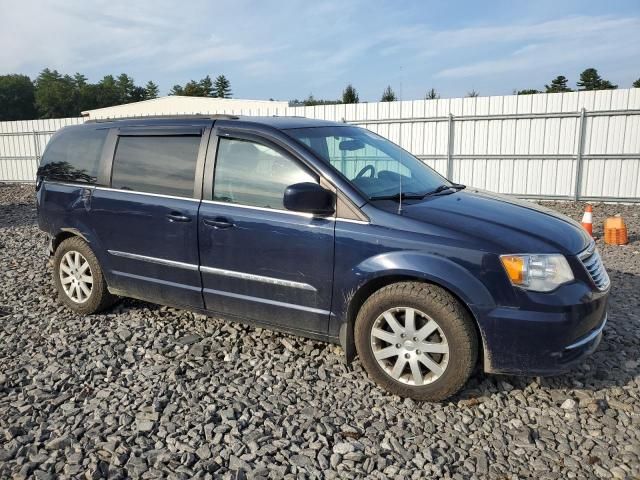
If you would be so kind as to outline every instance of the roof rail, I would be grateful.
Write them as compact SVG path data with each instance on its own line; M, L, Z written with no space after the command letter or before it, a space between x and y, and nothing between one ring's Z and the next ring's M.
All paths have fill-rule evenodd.
M208 115L188 114L168 114L166 115L143 115L113 118L91 119L84 122L87 123L102 123L119 121L124 120L135 120L158 119L201 119L205 120L209 119L212 120L219 119L236 120L240 118L239 116L230 114L212 114Z

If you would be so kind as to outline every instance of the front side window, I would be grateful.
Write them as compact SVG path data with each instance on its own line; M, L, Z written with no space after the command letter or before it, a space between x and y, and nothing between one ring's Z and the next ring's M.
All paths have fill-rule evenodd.
M45 151L37 175L45 179L69 182L90 183L96 183L103 146L108 133L108 129L91 129L85 126L64 128L58 135L53 137Z
M197 135L185 135L183 136L120 136L118 142L113 162L112 177L112 188L192 198L194 189L195 170L201 137Z
M447 180L415 157L388 140L362 128L349 126L333 126L285 130L286 133L307 146L337 170L358 189L371 199L396 195L401 192L408 195L423 195L432 191L442 185L451 185Z
M213 198L217 201L259 207L278 209L284 210L283 199L285 189L290 185L303 182L318 182L317 178L305 169L294 160L267 146L250 141L221 138L219 143L215 171Z

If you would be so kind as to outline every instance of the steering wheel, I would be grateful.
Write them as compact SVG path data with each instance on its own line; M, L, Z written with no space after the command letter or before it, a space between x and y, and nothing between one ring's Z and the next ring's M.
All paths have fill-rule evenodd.
M367 171L370 171L369 178L373 178L375 175L376 171L374 166L370 164L362 168L358 173L355 178L356 179L362 178Z

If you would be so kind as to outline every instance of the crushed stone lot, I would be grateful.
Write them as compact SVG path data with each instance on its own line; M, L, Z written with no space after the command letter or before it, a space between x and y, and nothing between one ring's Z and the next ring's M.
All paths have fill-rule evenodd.
M572 373L552 378L497 376L475 373L465 389L450 401L438 404L420 403L388 395L372 383L358 361L347 368L339 347L132 300L122 301L105 314L83 317L70 313L56 301L46 254L46 236L37 228L33 186L0 185L0 314L0 478L302 478L531 478L543 479L590 478L640 479L640 206L594 204L594 231L612 281L609 322L598 350ZM619 247L605 246L601 239L604 216L622 213L629 227L630 245ZM546 203L579 221L584 204Z

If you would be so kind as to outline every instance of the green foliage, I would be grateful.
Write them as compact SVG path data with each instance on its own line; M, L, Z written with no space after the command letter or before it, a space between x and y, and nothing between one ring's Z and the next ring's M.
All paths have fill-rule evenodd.
M342 103L346 104L350 104L359 103L359 97L356 90L352 84L348 84L342 94Z
M479 96L479 92L475 91L477 90L472 89L472 90L468 92L466 96L469 97L477 97Z
M303 100L294 99L289 101L289 106L306 106L327 105L333 105L343 103L339 100L332 100L316 99L313 94L309 94L307 98Z
M62 75L56 70L44 69L39 75L35 82L35 104L41 118L56 118L74 116L78 115L77 89L73 78L68 75Z
M440 98L440 96L434 88L432 88L428 90L425 96L426 101L427 100L438 99Z
M16 74L0 76L0 121L11 120L27 120L35 118L37 113L35 107L34 86L31 80L28 76Z
M169 93L169 95L174 96L183 96L184 94L184 90L182 86L178 84L177 84L173 86Z
M392 86L387 86L383 93L382 97L381 98L381 102L390 102L398 100L394 92L391 87Z
M602 79L595 68L588 68L583 71L580 75L580 80L576 83L580 90L594 90L613 89L617 89L617 85L612 84L610 81Z
M148 81L144 88L145 92L144 97L145 100L154 99L158 97L159 93L159 87L152 81Z
M213 96L220 98L232 98L232 93L229 80L223 75L220 75L216 78L213 90Z
M524 89L516 92L517 95L525 95L542 93L541 91L534 89Z
M230 98L231 94L230 83L223 74L217 77L214 84L208 74L207 76L198 81L191 80L183 86L179 85L174 85L168 95L192 96L201 97L211 97Z
M639 79L635 80L632 85L633 88L640 88L640 77Z
M551 85L545 85L546 93L572 92L572 89L568 87L568 80L564 75L559 75L551 81Z

